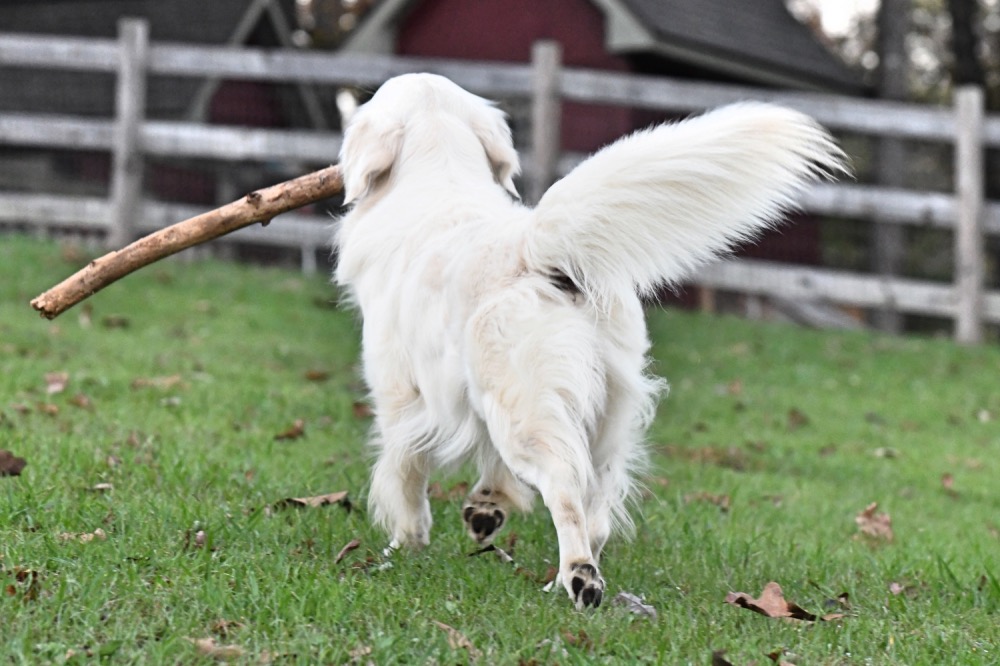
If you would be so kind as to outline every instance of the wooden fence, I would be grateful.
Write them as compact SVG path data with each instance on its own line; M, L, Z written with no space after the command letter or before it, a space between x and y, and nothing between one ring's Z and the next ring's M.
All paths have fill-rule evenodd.
M985 292L983 250L986 234L1000 234L1000 203L983 199L983 151L1000 145L1000 116L984 115L982 91L972 87L957 90L952 108L676 80L666 78L563 68L557 44L536 44L531 64L506 64L149 42L146 23L124 18L117 40L0 33L0 65L116 73L116 118L108 119L9 113L0 115L0 145L109 151L113 157L111 192L109 199L0 192L0 222L33 223L46 228L69 226L104 230L113 244L200 212L187 206L142 200L141 166L143 158L159 156L327 164L336 159L342 137L334 132L258 129L145 119L145 78L160 75L218 79L374 87L393 75L414 71L437 72L485 96L529 99L532 105L532 143L525 164L525 189L534 199L558 176L568 171L583 156L559 153L559 106L562 101L617 105L683 114L749 98L776 102L807 112L832 130L954 144L955 193L946 194L850 184L816 185L804 197L803 208L815 214L863 219L876 223L940 227L954 230L955 275L951 284L743 260L722 261L700 272L696 281L705 287L751 294L808 300L953 318L957 340L970 343L981 341L985 323L1000 323L1000 292ZM233 237L301 249L305 258L329 243L329 220L292 214L267 227L242 230Z

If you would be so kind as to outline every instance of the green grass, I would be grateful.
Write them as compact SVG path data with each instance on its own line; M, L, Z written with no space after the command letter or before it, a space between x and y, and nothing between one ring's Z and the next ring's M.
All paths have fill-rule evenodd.
M0 478L0 663L212 663L190 641L207 637L244 650L240 663L464 663L474 660L435 621L457 628L482 655L478 663L709 663L716 649L734 664L769 663L765 655L779 649L796 664L994 664L1000 661L1000 397L1000 349L961 349L945 341L817 332L667 311L650 312L656 371L673 382L650 436L655 467L639 510L636 540L612 542L603 561L611 598L622 589L642 596L659 611L654 621L608 603L595 612L575 612L563 593L544 594L528 574L542 575L556 556L553 531L544 510L512 519L519 573L488 554L468 558L473 548L460 526L458 498L433 498L435 532L430 548L382 563L383 535L369 525L363 509L367 482L366 419L353 408L364 393L357 380L358 326L352 315L329 307L336 294L323 278L213 262L164 262L134 275L50 323L35 316L26 301L79 266L52 245L9 236L0 238L0 447L28 459L22 476ZM847 591L851 609L837 622L798 623L768 618L723 603L730 590L756 594L773 579L790 599L813 613L827 613L825 602ZM873 500L891 516L895 537L890 544L858 540L854 516ZM348 490L356 508L266 509L281 499ZM66 390L48 395L45 375L68 372ZM299 418L305 423L303 438L275 440ZM353 538L362 544L336 564L335 555ZM703 498L728 495L729 511ZM102 529L107 539L67 539ZM469 472L438 479L446 489ZM942 485L943 474L953 475L951 492Z

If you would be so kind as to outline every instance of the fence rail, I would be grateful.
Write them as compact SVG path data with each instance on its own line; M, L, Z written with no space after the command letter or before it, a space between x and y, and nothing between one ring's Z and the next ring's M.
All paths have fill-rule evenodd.
M562 67L557 45L538 43L531 64L510 64L161 43L150 43L143 22L124 18L117 40L0 33L0 66L110 72L117 78L116 118L102 119L12 112L0 115L0 145L109 151L113 156L111 198L0 193L0 221L101 229L113 240L163 226L196 212L186 207L142 200L137 166L146 157L188 157L228 160L284 161L300 165L330 163L339 151L341 136L335 132L246 128L145 119L145 78L155 75L291 83L375 87L391 76L414 71L437 72L482 95L530 100L532 108L532 144L525 161L526 191L536 198L552 180L571 169L583 156L559 153L558 108L563 101L624 106L683 114L746 99L777 102L805 112L832 129L878 136L936 141L955 145L955 193L927 192L853 184L817 185L804 195L804 209L820 214L864 219L879 223L928 226L954 230L955 280L950 284L742 261L721 262L701 272L696 280L703 286L752 294L818 300L863 307L882 307L955 319L957 339L970 343L982 339L984 323L1000 323L1000 292L984 293L983 247L986 234L1000 234L1000 202L984 201L982 154L987 147L1000 147L1000 116L983 114L982 92L972 87L956 91L954 108L861 99L825 94L781 91ZM326 219L288 214L277 224L242 232L238 237L305 249L303 257L329 242Z

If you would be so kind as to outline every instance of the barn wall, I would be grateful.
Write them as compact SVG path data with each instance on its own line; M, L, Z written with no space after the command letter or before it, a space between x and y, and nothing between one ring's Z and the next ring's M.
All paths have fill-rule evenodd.
M562 44L565 65L616 71L630 71L627 59L605 52L604 15L586 0L427 0L421 2L405 17L398 33L397 52L402 55L513 62L530 62L532 44L539 39L552 39ZM561 141L564 150L591 151L634 129L632 114L628 109L564 103Z

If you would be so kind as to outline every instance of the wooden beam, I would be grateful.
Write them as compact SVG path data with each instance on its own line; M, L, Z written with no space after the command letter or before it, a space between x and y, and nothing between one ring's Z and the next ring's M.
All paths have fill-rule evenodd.
M134 232L132 226L141 199L144 165L144 159L139 145L140 127L145 116L146 94L146 72L149 44L149 23L143 20L123 19L119 22L120 45L120 68L117 79L116 92L116 122L113 145L111 185L111 225L106 241L109 247L120 247L131 240Z
M562 54L560 45L553 41L540 41L533 44L532 57L533 70L531 138L533 168L528 186L527 199L532 204L537 203L556 177L556 170L561 147L561 103L559 91Z
M955 101L958 131L954 153L957 212L955 239L955 288L959 294L955 325L955 340L965 344L977 344L983 340L982 304L985 266L983 252L982 213L983 209L984 173L982 135L984 111L983 91L977 85L959 87L955 92Z

